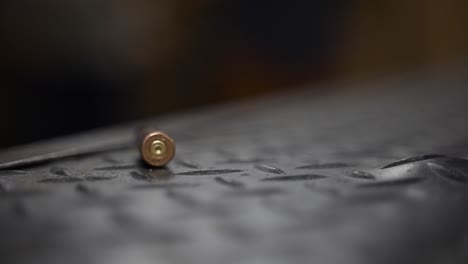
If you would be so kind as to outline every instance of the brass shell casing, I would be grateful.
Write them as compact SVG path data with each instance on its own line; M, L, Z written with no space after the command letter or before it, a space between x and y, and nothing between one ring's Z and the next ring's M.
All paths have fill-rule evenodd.
M139 143L140 153L143 160L149 165L155 167L159 167L164 166L170 162L173 158L175 154L175 143L173 139L166 134L161 131L157 129L145 129L140 132Z

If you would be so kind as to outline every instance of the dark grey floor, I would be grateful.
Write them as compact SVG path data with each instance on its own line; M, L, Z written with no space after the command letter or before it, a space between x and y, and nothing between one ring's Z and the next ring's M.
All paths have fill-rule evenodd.
M137 149L125 147L108 152L82 156L22 167L21 161L14 169L0 169L0 263L93 263L106 264L133 263L269 263L468 263L468 159L468 82L467 71L460 69L451 71L410 75L368 84L338 84L361 88L359 92L320 96L305 92L268 98L262 101L218 107L197 113L168 117L157 121L160 127L175 137L177 144L176 158L167 169L149 170L139 163ZM0 153L0 161L12 161L13 156L19 157L67 145L97 145L103 142L125 142L132 137L133 125L105 131Z

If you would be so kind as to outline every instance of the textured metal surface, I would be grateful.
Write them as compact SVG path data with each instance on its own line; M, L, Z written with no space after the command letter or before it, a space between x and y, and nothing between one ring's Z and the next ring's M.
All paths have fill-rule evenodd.
M271 98L259 102L225 106L203 112L157 120L158 125L174 137L178 145L178 153L168 168L149 169L140 164L137 147L55 161L39 165L0 171L0 262L6 263L270 263L468 263L468 184L467 88L468 81L463 73L444 74L429 78L424 76L403 78L365 85L373 90L391 87L392 92L379 93L367 91L337 96L315 96L307 92ZM61 144L82 143L99 144L99 133L64 140ZM56 146L45 144L14 150L22 156ZM127 139L133 125L112 131L115 141Z

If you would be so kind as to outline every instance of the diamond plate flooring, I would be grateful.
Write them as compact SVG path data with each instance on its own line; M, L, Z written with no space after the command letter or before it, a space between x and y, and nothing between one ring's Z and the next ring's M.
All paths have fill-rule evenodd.
M33 164L20 164L13 169L0 169L0 263L204 263L468 263L468 105L468 78L464 70L435 74L411 75L368 84L324 84L330 86L350 86L353 91L327 95L304 91L286 93L261 100L215 107L194 113L181 114L144 122L154 123L174 137L177 143L176 159L166 168L150 170L140 162L136 148L125 146L109 151ZM129 125L5 151L0 154L0 160L60 146L91 145L107 140L111 142L125 142L133 137L133 131L139 124Z

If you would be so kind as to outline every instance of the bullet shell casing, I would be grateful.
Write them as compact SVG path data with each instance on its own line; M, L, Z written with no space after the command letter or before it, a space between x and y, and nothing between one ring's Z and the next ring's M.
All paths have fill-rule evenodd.
M169 163L173 158L175 154L175 143L173 139L166 134L159 130L155 129L146 129L141 132L139 139L140 154L142 158L148 165L156 167L160 167L165 165Z

